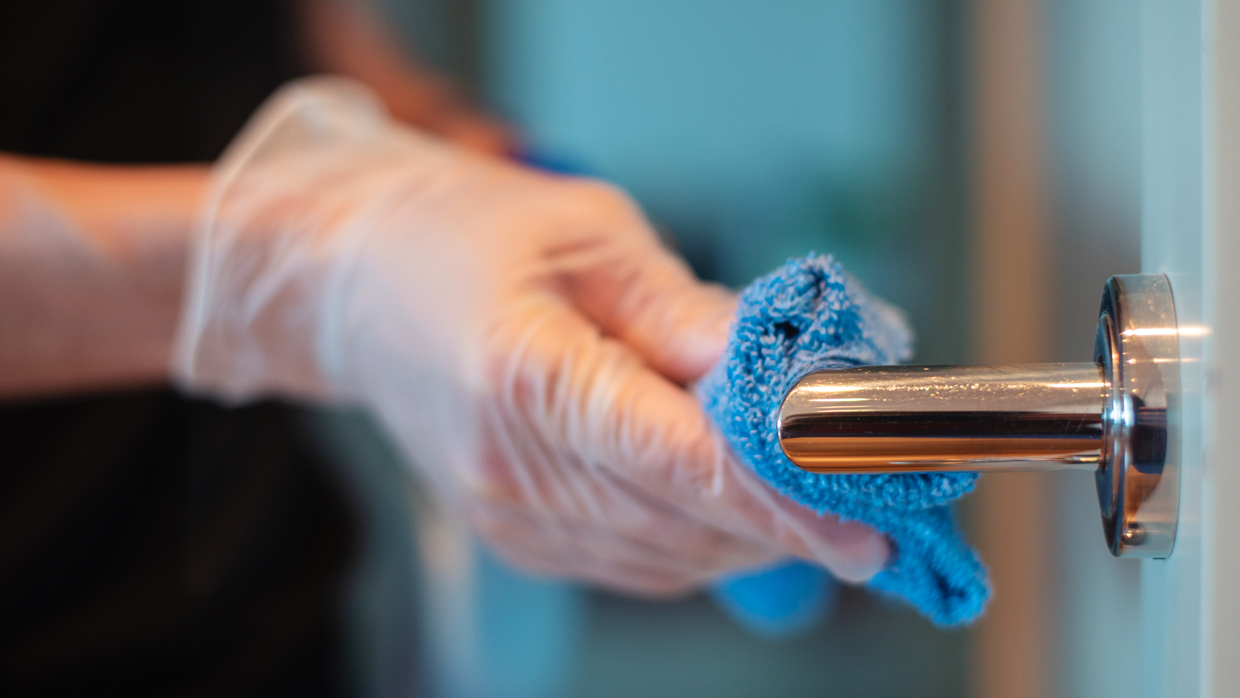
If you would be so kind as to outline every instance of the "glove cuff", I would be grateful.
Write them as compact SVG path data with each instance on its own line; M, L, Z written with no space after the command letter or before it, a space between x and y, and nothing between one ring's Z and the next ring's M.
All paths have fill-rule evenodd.
M323 400L347 400L353 397L341 377L345 374L341 337L345 332L342 310L357 256L367 236L378 227L396 201L405 198L451 150L429 137L394 124L375 95L360 84L341 78L318 77L295 81L280 89L258 110L215 165L190 249L182 314L171 363L172 380L182 389L235 403L276 395Z

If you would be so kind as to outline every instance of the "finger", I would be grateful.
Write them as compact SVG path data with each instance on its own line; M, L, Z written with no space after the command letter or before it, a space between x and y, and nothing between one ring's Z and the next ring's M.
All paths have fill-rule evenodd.
M558 302L531 303L492 336L504 348L488 373L492 376L491 399L484 404L486 427L482 452L471 477L471 494L497 508L515 509L546 521L606 527L638 544L650 545L694 567L721 569L755 564L751 542L738 552L738 539L698 519L690 517L665 498L657 498L591 457L599 449L581 439L589 435L582 429L594 408L588 396L592 386L619 379L632 370L648 371L621 343L601 337L588 322Z
M842 523L835 516L818 514L783 497L736 461L693 397L650 372L638 373L628 378L615 397L618 413L625 415L613 455L608 460L650 491L673 497L685 509L718 527L754 538L798 556L821 562L845 581L865 580L883 568L889 552L885 539L870 527L855 523ZM600 432L615 428L599 425Z
M748 538L736 536L681 510L663 498L654 497L634 483L606 469L591 468L573 454L563 453L551 459L527 459L520 450L508 450L501 460L492 460L489 486L469 492L482 505L510 519L519 516L545 528L565 530L582 534L592 530L604 531L613 538L611 547L639 551L645 559L665 559L671 568L685 572L694 571L710 575L741 568L752 567L772 558L772 550ZM498 526L493 535L504 536L505 530ZM594 546L594 553L604 552L604 548ZM551 551L559 543L548 544Z
M890 546L886 538L869 526L856 521L846 522L831 514L819 514L782 496L748 468L738 462L725 445L719 485L712 501L703 505L717 511L742 513L748 524L758 527L774 540L781 541L792 554L827 565L843 581L860 582L868 579L883 569L890 557ZM764 518L752 514L762 510L753 506L754 502L764 506L771 516Z
M495 337L508 351L497 367L503 413L524 419L504 428L515 437L524 433L539 435L542 458L532 451L517 458L555 466L530 468L531 474L553 473L550 483L533 482L537 492L552 492L564 483L578 483L575 493L551 507L563 512L581 497L580 478L601 482L595 471L604 470L632 483L684 515L759 544L820 562L847 580L861 580L880 570L888 553L884 538L870 528L819 515L784 498L735 461L694 397L639 361L625 344L601 335L589 321L555 302L545 301L513 318ZM572 454L568 461L552 457L556 454Z
M567 525L563 522L538 519L519 509L506 509L485 505L468 509L471 521L493 550L516 566L535 573L574 578L630 593L657 594L681 593L736 567L732 564L703 565L698 562L686 560L681 551L669 551L657 541L634 540L607 527L585 524ZM759 549L749 544L743 544L751 550L743 565L753 567L768 563L778 556L772 551Z
M674 382L684 384L698 379L720 359L726 345L728 330L736 308L736 296L719 286L700 282L682 262L660 249L641 259L617 259L606 277L596 279L594 288L584 295L591 300L583 306L597 317L604 330L629 346L651 366Z
M595 321L604 332L624 342L656 370L679 384L698 379L721 357L736 304L735 295L720 286L701 282L683 261L667 250L634 204L618 190L603 184L582 181L574 185L590 205L591 224L587 226L581 245L569 245L553 252L552 264L564 275L571 299L585 315ZM597 228L601 219L604 229Z

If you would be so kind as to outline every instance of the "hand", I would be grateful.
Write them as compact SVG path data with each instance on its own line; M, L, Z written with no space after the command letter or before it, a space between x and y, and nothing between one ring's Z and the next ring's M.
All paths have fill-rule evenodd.
M545 175L468 152L395 125L369 95L351 83L321 79L287 87L262 109L219 164L191 267L191 282L175 366L185 387L240 401L268 393L355 401L372 408L406 454L499 553L522 567L631 591L670 592L694 586L727 571L755 566L789 554L818 561L846 580L863 580L881 569L888 553L884 539L869 528L816 514L782 498L738 463L684 385L704 373L721 353L734 304L731 293L700 282L663 247L636 207L616 189L597 182Z

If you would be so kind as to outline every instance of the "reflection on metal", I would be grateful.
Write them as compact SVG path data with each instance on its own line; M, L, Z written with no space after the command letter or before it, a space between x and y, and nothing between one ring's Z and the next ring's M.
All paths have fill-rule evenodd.
M1116 556L1168 557L1173 549L1178 511L1178 334L1170 285L1163 275L1126 275L1109 278L1104 290L1095 347L1095 362L988 367L956 366L881 366L816 372L801 379L785 398L779 416L779 441L790 461L807 471L823 473L853 473L1083 469L1096 471L1099 499L1108 546Z
M787 457L803 469L819 472L879 472L939 470L1000 470L1017 465L1023 469L1097 468L1103 443L1103 408L1108 388L1098 364L1083 363L988 367L954 366L902 366L868 367L814 373L802 380L784 401L780 421L780 440Z
M1171 554L1175 539L1179 506L1180 443L1179 334L1171 289L1165 276L1158 274L1112 276L1104 288L1094 352L1096 361L1104 368L1112 385L1106 407L1106 435L1103 446L1103 459L1095 475L1106 541L1114 555L1165 558ZM1157 333L1142 332L1153 329L1171 330Z

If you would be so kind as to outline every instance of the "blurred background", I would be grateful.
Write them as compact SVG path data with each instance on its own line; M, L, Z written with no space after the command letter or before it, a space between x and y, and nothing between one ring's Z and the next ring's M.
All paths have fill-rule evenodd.
M1138 271L1140 205L1139 6L1117 0L383 0L411 51L465 83L481 101L517 125L534 151L552 161L614 181L631 193L702 276L738 287L796 254L832 253L876 292L906 309L918 335L917 363L1081 361L1091 352L1099 291L1107 275ZM423 495L365 417L351 413L322 413L316 431L348 466L339 472L366 513L366 540L349 594L353 681L359 695L508 696L1099 696L1135 694L1135 677L1104 673L1125 660L1123 607L1138 596L1135 562L1113 560L1102 545L1091 476L1083 473L986 478L960 514L991 568L996 595L987 617L970 629L945 630L856 588L830 589L821 623L794 637L771 638L745 630L706 595L665 602L641 601L523 576L491 558L452 517Z

